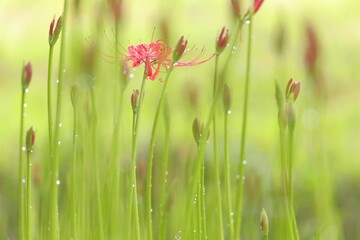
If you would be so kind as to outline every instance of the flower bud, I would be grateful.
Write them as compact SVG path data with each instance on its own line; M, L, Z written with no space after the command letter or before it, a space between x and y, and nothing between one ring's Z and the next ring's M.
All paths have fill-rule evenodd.
M239 3L239 0L231 0L233 12L238 18L241 14L240 5Z
M28 153L30 153L32 150L33 146L35 142L35 133L32 127L27 131L26 138L26 148Z
M216 49L218 53L222 52L227 45L229 37L229 30L224 27L223 27L221 31L216 40Z
M176 63L182 56L185 51L188 41L184 39L184 36L181 36L173 53L173 63Z
M288 82L285 92L286 98L287 103L289 101L295 102L299 94L300 88L301 83L299 82L293 82L293 81L291 78Z
M201 139L201 126L199 121L198 118L195 118L193 122L192 128L193 132L193 135L195 140L197 144L199 144Z
M313 26L309 22L306 27L306 47L304 57L305 65L307 70L309 74L315 75L318 69L317 69L319 54L319 43L318 38L316 34L316 32Z
M223 100L224 108L225 112L231 111L230 110L232 103L232 92L229 86L227 85L224 86Z
M269 222L268 217L264 208L263 208L261 212L260 221L260 228L262 232L263 236L264 237L268 237L269 233Z
M32 78L32 66L30 62L27 63L27 64L23 66L22 77L22 83L23 89L24 91L27 87L28 88Z
M264 0L255 0L254 5L254 14L258 11L262 4Z
M55 20L54 18L50 24L49 33L49 44L50 46L54 46L59 37L62 27L62 17L60 16L57 21L55 28L54 30L54 26Z
M133 112L134 113L138 112L137 111L138 105L139 95L140 93L138 89L134 90L133 91L133 92L131 96L131 104Z
M74 84L71 88L70 92L72 105L73 105L73 108L76 108L79 95L78 88L77 84Z

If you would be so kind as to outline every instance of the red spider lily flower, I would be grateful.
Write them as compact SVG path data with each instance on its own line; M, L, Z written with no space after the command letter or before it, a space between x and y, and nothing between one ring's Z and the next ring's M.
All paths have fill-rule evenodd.
M187 66L193 66L198 65L210 60L214 55L214 54L207 59L202 61L198 61L204 53L204 48L196 58L188 62L179 61L180 57L184 56L193 49L185 50L187 44L187 40L182 37L179 41L177 46L173 54L173 60L170 57L172 50L164 41L160 40L153 42L149 44L141 44L134 46L128 46L128 54L125 58L126 61L131 61L134 68L135 68L145 63L145 68L146 76L151 80L155 80L158 76L162 68L168 70L172 66L176 67Z
M163 67L167 68L171 64L171 60L168 58L172 51L170 47L167 44L160 40L149 44L140 44L136 46L129 46L128 51L129 55L125 57L125 60L133 62L133 67L135 68L144 63L146 70L146 76L151 80L155 80L160 72L160 68ZM155 68L155 72L153 71Z

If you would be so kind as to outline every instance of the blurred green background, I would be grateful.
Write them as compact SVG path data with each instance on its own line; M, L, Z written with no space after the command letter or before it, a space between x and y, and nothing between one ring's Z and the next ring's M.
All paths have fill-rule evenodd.
M360 2L355 0L337 1L333 0L305 1L266 0L254 19L252 68L251 73L249 126L248 133L246 211L249 226L256 225L261 206L268 207L270 218L276 214L272 209L272 186L278 179L278 147L277 112L274 94L274 83L277 79L283 86L289 78L302 82L302 88L296 107L298 118L296 131L295 176L295 203L301 236L305 239L343 239L360 239L360 147L360 91L358 82L360 77ZM36 129L35 165L41 169L41 162L47 151L47 135L46 84L48 49L48 28L53 16L61 16L63 1L45 0L32 1L4 0L0 3L0 152L0 239L15 239L17 212L18 141L21 89L20 84L21 68L24 61L31 61L33 68L33 76L27 101L25 128L32 126ZM86 65L86 52L95 42L99 42L99 51L94 54L96 82L102 116L100 122L103 149L107 149L107 137L112 130L108 127L113 121L112 111L116 105L111 96L113 83L116 79L116 58L112 53L114 23L109 3L105 1L70 1L68 25L63 128L63 157L71 152L72 114L68 88L84 75L78 71L79 66ZM213 52L215 39L221 27L226 26L233 32L235 24L230 1L217 0L141 1L124 0L120 30L120 43L124 47L150 41L155 26L154 39L162 38L167 28L169 45L173 47L181 35L187 36L190 44L199 49L206 47L205 58ZM182 153L171 161L178 161L194 153L191 125L195 116L204 120L210 105L213 70L213 61L190 69L176 69L172 77L168 95L173 124L172 151ZM246 49L244 40L236 49L231 82L234 95L234 102L230 123L231 154L233 162L237 161L241 121L242 100ZM319 40L319 66L324 87L322 93L314 91L312 79L307 73L304 63L306 44L306 26L309 22L313 26ZM148 144L153 116L162 82L158 81L147 83L144 115L140 128L140 148ZM316 231L315 189L328 188L323 202L330 204L336 216L324 219L337 219L339 225L329 225L320 233ZM139 87L142 70L131 71L135 75L125 93L123 130L130 136L131 109L129 100L132 90ZM284 31L283 53L278 53L276 47L279 32L282 27ZM244 235L250 239L258 239L257 229L244 228ZM54 82L57 75L58 42L54 56ZM319 104L316 96L323 95L327 96ZM320 174L315 171L320 165ZM326 186L322 186L324 176Z

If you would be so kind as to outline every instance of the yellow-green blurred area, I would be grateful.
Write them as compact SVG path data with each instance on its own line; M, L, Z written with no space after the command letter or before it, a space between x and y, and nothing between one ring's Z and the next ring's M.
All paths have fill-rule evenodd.
M333 0L303 1L266 0L253 19L251 75L246 152L246 184L242 235L247 239L259 239L258 220L262 207L266 208L272 221L276 221L276 200L273 193L275 186L280 184L279 137L275 96L275 83L276 79L283 88L290 78L301 82L301 91L295 106L297 117L295 137L295 157L294 172L295 206L301 239L360 239L360 233L360 173L360 92L359 88L360 68L360 1L354 0L337 1ZM166 38L172 49L183 34L194 49L184 60L190 60L198 55L201 49L205 47L204 59L215 51L215 38L224 25L233 32L236 25L230 0L180 0L176 1L123 0L119 31L119 45L122 49L119 57L114 54L114 19L110 4L106 1L69 1L69 17L67 23L65 73L61 142L61 168L65 169L71 155L72 145L72 110L70 98L70 86L89 76L95 80L99 118L98 139L100 157L105 159L109 150L114 119L114 111L117 107L114 96L120 61L126 54L127 46ZM49 25L52 19L62 14L63 1L45 0L32 1L2 0L0 4L0 230L0 239L16 239L18 210L17 188L21 84L21 70L24 62L31 61L34 73L27 98L25 129L33 126L36 131L36 141L33 157L35 169L41 169L41 163L48 153L47 96L48 37ZM196 149L191 127L195 116L205 122L211 105L214 68L214 60L198 66L176 68L171 76L167 95L170 108L171 122L171 151L169 175L174 175L172 187L186 188L182 179L190 173L178 173L176 166L193 159ZM233 54L229 84L233 90L233 107L229 118L230 150L234 178L238 162L242 119L247 33L247 25L243 27L240 44L234 49L226 49L220 57L220 67L228 54ZM147 81L142 115L139 132L140 165L145 163L155 111L165 74L155 81ZM121 151L125 162L129 160L131 146L131 124L132 116L130 98L133 89L140 88L143 67L131 70L132 78L124 94ZM313 27L319 42L318 76L314 78L309 75L304 62L307 41L306 28L309 24ZM53 72L53 95L55 95L60 42L55 45ZM206 164L211 170L212 162L211 151L212 141L211 136L207 148ZM67 178L66 171L61 171L60 181L65 185ZM161 129L156 152L161 152L162 140ZM283 32L282 52L278 48L281 28ZM281 239L281 232L278 228L273 239ZM91 73L83 70L92 63ZM321 88L316 88L316 81L321 81ZM222 107L219 103L219 116L222 116ZM182 216L181 208L174 212ZM175 202L186 197L175 197ZM219 140L221 152L224 145ZM97 50L91 52L96 44Z

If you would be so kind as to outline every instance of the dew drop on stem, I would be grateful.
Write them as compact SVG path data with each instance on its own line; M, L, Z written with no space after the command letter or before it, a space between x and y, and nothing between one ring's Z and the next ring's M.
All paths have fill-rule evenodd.
M243 165L246 165L247 164L247 160L243 160Z
M24 184L26 183L26 179L23 178L22 181L23 185Z
M59 84L59 79L56 79L55 83L58 84Z
M61 141L59 139L58 143L59 147L61 145Z
M60 185L60 180L56 180L56 184L59 185Z
M28 93L29 92L29 88L26 88L25 91L25 93Z
M248 19L246 21L245 19L245 24L250 24L251 21Z
M26 151L26 147L24 146L22 146L21 149L24 153Z
M24 103L23 106L25 109L27 107L27 103Z
M227 113L229 115L232 113L231 110L228 110Z

